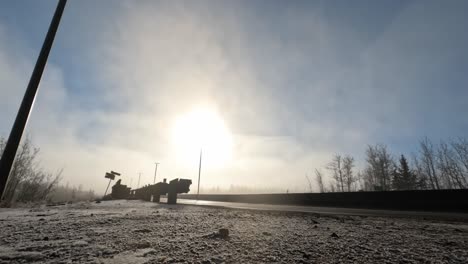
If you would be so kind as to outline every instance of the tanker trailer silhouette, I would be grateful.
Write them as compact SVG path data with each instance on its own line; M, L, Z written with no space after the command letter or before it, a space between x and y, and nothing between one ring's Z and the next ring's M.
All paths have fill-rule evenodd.
M111 199L128 199L130 195L131 189L131 188L126 186L126 185L121 184L121 180L120 178L112 188L111 197Z
M177 200L177 194L182 193L188 193L190 190L190 186L192 183L192 181L188 179L181 179L177 178L167 183L165 179L161 182L151 185L147 185L141 188L130 191L128 199L138 199L148 201L156 202L160 202L160 195L167 195L168 198L167 201L168 204L176 204Z

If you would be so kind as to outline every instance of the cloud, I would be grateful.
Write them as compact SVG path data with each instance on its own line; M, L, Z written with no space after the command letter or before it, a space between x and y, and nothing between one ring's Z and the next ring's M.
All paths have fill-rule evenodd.
M467 92L453 91L460 96L454 97L443 93L439 86L430 83L444 78L466 41L461 26L464 20L462 11L463 2L445 4L441 13L436 2L415 2L385 14L385 19L375 21L375 28L367 21L355 22L347 16L332 16L329 9L319 6L312 8L289 6L266 9L256 4L217 2L159 2L141 1L137 3L118 2L109 7L98 4L91 10L88 2L69 4L44 76L28 130L42 150L44 166L54 170L63 167L66 181L99 191L105 190L104 172L111 169L121 172L136 185L137 173L143 172L143 183L152 181L155 160L161 162L158 172L160 178L185 177L195 179L198 172L198 156L192 162L182 164L171 148L171 128L176 117L199 105L209 105L218 111L233 134L234 142L233 160L223 168L203 167L202 183L206 186L252 185L302 191L307 184L305 174L325 165L334 152L352 153L359 160L366 145L378 142L395 143L398 150L408 150L401 146L425 133L436 130L432 135L441 136L468 125L457 119L451 119L444 129L441 122L455 112L463 112L461 99ZM3 94L10 98L1 108L2 118L10 124L32 69L33 60L23 55L29 48L19 36L13 38L19 45L6 45L6 28L4 24L0 29L0 80ZM448 112L436 106L441 97ZM0 126L2 134L9 126Z

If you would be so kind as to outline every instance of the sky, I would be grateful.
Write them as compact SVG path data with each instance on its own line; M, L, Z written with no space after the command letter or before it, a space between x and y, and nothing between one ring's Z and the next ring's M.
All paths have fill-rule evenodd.
M83 1L68 1L48 62L26 132L41 150L41 165L50 172L64 169L62 181L101 193L108 184L103 174L110 170L122 172L123 182L135 186L141 172L141 185L153 182L155 162L159 162L158 179L188 178L193 180L192 190L196 189L200 150L188 147L183 138L192 135L199 125L186 126L178 133L173 132L177 123L198 109L207 109L215 119L226 140L216 141L217 136L208 136L216 147L203 150L202 187L241 185L292 191L308 190L306 174L312 175L315 168L323 168L335 153L349 154L355 157L359 169L363 164L365 150L368 144L385 143L395 155L417 152L418 141L424 137L435 140L467 136L468 32L468 2L463 0L379 1L214 1ZM57 2L53 1L18 0L0 2L0 136L7 137L28 82ZM229 153L221 147L229 145Z

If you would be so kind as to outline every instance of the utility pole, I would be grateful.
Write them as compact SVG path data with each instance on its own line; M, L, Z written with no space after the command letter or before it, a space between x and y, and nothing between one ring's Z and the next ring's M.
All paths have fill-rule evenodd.
M200 183L201 170L202 158L202 149L200 149L200 153L199 166L198 181L197 194L197 200L199 199L199 195Z
M67 0L60 0L57 6L47 33L42 47L31 76L25 93L12 128L4 149L0 162L0 201L3 196L14 159L23 133L36 97L37 92L40 81L47 62L48 57L65 7Z
M157 183L156 182L156 178L158 165L159 164L161 163L155 162L155 169L154 180L153 184Z
M137 190L139 187L141 175L142 174L140 171L138 179Z

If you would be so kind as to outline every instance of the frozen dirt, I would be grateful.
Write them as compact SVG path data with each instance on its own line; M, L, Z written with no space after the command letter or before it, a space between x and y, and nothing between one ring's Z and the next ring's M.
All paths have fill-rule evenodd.
M0 263L66 263L70 262L89 263L314 263L468 263L468 223L416 219L349 216L328 216L313 214L255 211L178 205L171 206L146 202L121 200L98 203L81 203L50 207L0 209ZM229 229L229 235L226 239L217 234L220 228Z

